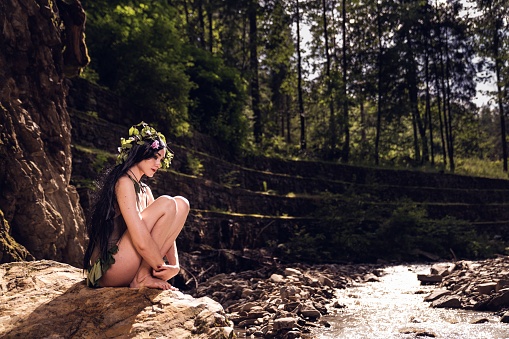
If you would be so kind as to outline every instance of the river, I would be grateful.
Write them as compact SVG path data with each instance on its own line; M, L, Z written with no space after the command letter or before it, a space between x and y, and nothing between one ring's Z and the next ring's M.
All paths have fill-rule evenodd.
M346 307L338 308L335 314L321 318L328 321L332 326L326 329L317 329L313 334L316 339L323 339L410 338L423 338L430 337L452 339L504 339L509 338L509 324L500 322L500 317L488 312L479 312L438 308L432 308L429 303L422 301L435 287L428 285L421 285L417 278L418 273L430 273L430 266L422 265L400 265L386 268L384 275L380 278L380 282L370 282L349 288L337 290L337 297L339 304ZM485 323L473 323L484 318Z

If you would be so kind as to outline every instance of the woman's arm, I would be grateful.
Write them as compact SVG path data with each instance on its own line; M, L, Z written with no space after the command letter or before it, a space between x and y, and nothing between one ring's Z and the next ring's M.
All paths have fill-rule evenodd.
M141 211L139 211L136 202L136 193L132 181L128 177L124 176L117 181L116 188L116 195L120 211L125 221L134 246L136 250L147 263L155 270L159 270L164 263L157 245L153 239L146 225L141 216Z

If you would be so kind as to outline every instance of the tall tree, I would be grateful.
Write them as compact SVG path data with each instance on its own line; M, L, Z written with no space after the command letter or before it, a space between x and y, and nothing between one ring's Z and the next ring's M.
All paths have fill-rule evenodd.
M291 144L292 138L292 129L293 105L295 94L295 80L294 69L292 66L292 59L295 52L295 48L291 30L292 18L283 1L266 1L264 6L261 10L260 34L263 38L265 42L259 47L262 47L260 54L261 63L260 72L260 79L261 83L267 83L262 88L262 97L270 98L270 102L265 110L266 115L264 132L269 136L271 131L277 130L276 134L286 138L286 143ZM271 122L276 126L271 126Z
M507 99L509 83L509 55L506 53L509 46L509 24L507 19L509 15L509 2L501 0L477 0L478 7L482 14L479 17L477 23L477 29L479 40L479 52L481 55L491 59L492 63L488 67L488 71L495 73L496 87L496 93L495 97L498 105L500 124L500 130L502 151L503 171L508 172L508 153L506 123L506 116L505 103Z
M326 62L325 69L327 84L327 93L329 105L329 134L327 140L328 140L326 148L326 155L329 159L333 158L336 151L337 136L336 127L336 122L334 102L334 89L332 75L332 60L329 43L330 44L328 17L328 8L329 8L327 0L322 0L321 4L322 16L322 28L324 43L324 53Z

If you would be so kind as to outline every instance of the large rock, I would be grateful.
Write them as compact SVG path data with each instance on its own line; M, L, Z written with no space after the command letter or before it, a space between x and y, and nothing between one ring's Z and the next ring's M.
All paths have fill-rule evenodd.
M0 337L53 338L97 338L102 337L157 338L227 338L233 329L228 325L222 306L208 297L194 298L181 292L165 291L150 289L109 288L91 289L85 286L82 270L72 266L52 261L43 260L39 261L10 263L0 265Z
M0 6L0 100L0 208L11 228L7 235L1 233L3 248L24 247L36 258L47 258L67 262L74 265L80 265L84 246L84 219L75 188L69 184L71 172L71 123L66 107L66 89L64 72L74 75L88 62L83 36L85 17L80 3L76 0L2 0ZM2 255L2 262L11 259L12 255Z

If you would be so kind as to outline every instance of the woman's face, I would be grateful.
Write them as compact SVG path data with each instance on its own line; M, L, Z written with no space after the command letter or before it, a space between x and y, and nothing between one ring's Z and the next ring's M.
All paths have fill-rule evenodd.
M153 177L153 176L161 166L161 163L165 156L166 150L164 147L163 149L159 150L153 157L143 160L137 164L139 168L147 177Z

